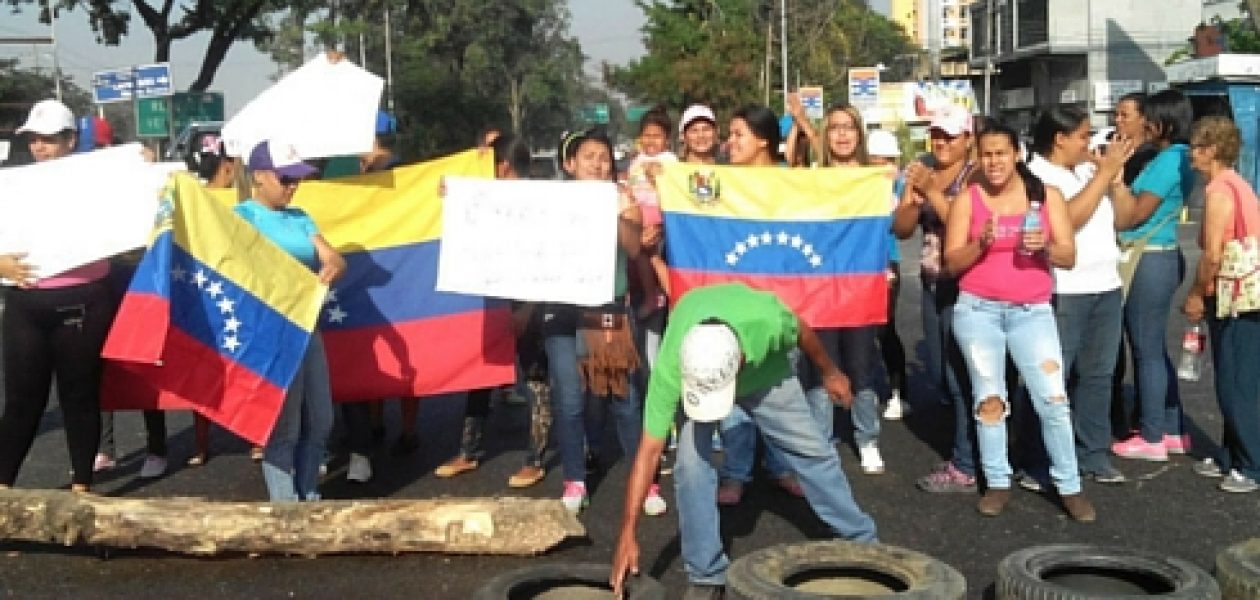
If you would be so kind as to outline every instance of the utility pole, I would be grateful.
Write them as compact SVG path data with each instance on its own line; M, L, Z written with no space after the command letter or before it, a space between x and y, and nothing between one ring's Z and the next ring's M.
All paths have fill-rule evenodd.
M780 5L781 11L781 41L780 39L781 53L782 99L784 104L785 112L789 88L788 73L788 49L787 26L787 7L786 0L781 0Z
M984 75L985 81L985 100L984 104L985 108L985 113L990 116L994 115L991 103L992 91L993 56L995 51L994 38L994 27L993 0L986 0L986 12L985 16L986 22L985 44L986 48L985 67L985 71Z
M48 6L50 17L50 34L52 51L53 71L55 94L57 100L61 102L63 95L61 77L57 48L56 35L57 11L51 0L48 0Z
M395 109L394 100L394 91L392 67L392 41L391 10L390 6L387 2L384 7L385 49L386 82L387 94L386 99L388 112L393 114Z

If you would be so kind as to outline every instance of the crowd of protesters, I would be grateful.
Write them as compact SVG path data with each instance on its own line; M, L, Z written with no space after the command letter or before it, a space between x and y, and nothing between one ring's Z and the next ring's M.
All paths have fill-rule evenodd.
M1220 480L1220 490L1246 493L1260 488L1260 372L1242 362L1260 350L1260 312L1239 297L1260 294L1253 281L1227 280L1232 259L1260 230L1256 193L1233 169L1241 148L1238 127L1222 116L1194 121L1190 101L1178 91L1122 97L1111 136L1094 135L1087 112L1066 105L1042 111L1025 139L1008 126L947 106L930 118L927 153L913 157L892 133L864 124L860 111L844 104L829 109L817 130L794 96L782 118L763 106L743 107L723 123L707 105L685 106L676 129L666 107L653 108L638 123L635 152L625 172L618 172L613 142L598 128L563 135L557 153L564 180L616 182L619 192L615 302L592 308L549 303L514 306L520 387L469 391L458 454L437 467L437 477L453 478L478 468L492 397L523 397L530 406L529 446L523 466L507 483L522 488L544 483L550 449L561 471L560 499L575 514L588 505L587 475L614 454L603 447L606 420L611 420L621 455L635 458L613 580L637 569L636 516L666 514L660 479L673 473L685 565L693 585L721 586L727 562L716 527L716 505L738 504L760 461L777 487L807 500L840 537L875 540L874 523L855 505L838 461L836 422L850 424L861 473L875 477L890 469L879 449L880 421L902 419L935 404L951 405L953 442L947 461L915 482L926 493L978 493L978 512L998 517L1012 498L1012 485L1054 493L1074 521L1097 519L1081 483L1125 484L1124 459L1161 462L1192 451L1166 341L1174 297L1187 271L1176 233L1187 200L1201 181L1206 187L1199 261L1182 309L1191 322L1206 319L1224 431L1219 451L1202 453L1194 472ZM669 163L720 165L747 168L885 169L895 182L889 203L887 325L812 330L773 296L738 286L703 287L679 298L671 294L657 177ZM0 486L12 486L37 433L55 377L71 460L73 490L88 491L96 472L115 467L111 428L99 411L100 349L135 258L94 263L38 280L20 252L0 256L0 274L6 281L3 329L4 409L0 422ZM372 479L371 455L382 434L381 411L371 403L332 407L323 350L314 336L267 445L254 449L272 501L315 500L334 418L340 413L350 455L347 478L360 483ZM209 187L239 187L238 214L329 283L341 275L346 263L302 210L288 205L301 181L321 173L276 140L264 141L242 158L228 157L219 138L209 135L192 143L187 165ZM927 393L910 395L904 345L894 321L902 278L899 240L917 239ZM54 160L83 149L72 112L57 101L36 104L23 128L36 162ZM502 180L527 177L532 153L520 137L494 132L477 140ZM140 477L159 477L168 467L164 419L147 413L148 455ZM395 122L382 114L376 151L359 159L358 172L392 168ZM416 450L415 399L404 399L403 433L392 455ZM190 466L209 461L209 423L198 417ZM1130 406L1112 392L1130 356L1136 399Z

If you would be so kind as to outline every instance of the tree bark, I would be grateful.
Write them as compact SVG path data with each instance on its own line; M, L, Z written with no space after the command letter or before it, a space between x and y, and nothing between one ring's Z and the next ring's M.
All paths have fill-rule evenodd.
M1246 0L1246 6L1250 15L1250 17L1257 30L1260 31L1260 0Z
M265 554L314 555L356 553L436 552L470 554L537 555L551 548L570 536L584 536L584 528L558 501L520 498L450 498L421 500L326 501L305 503L217 502L194 498L116 498L54 490L28 490L0 489L0 539L124 548L146 547L193 555L210 555L239 552Z
M265 0L247 0L239 6L239 15L235 21L229 22L222 20L215 26L209 43L197 78L189 87L189 91L196 92L206 91L212 83L217 72L231 46L240 36L245 27L258 15L265 4Z

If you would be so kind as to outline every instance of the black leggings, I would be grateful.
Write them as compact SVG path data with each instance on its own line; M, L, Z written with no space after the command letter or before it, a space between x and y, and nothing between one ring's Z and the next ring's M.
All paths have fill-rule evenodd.
M72 484L91 484L93 462L100 436L99 392L102 360L100 354L116 309L105 281L54 289L6 289L4 314L2 320L5 404L0 423L0 484L12 486L22 464L32 445L48 403L52 379L55 375L72 470Z
M888 375L890 388L898 392L903 399L908 399L908 393L906 375L906 361L905 350L896 330L896 311L900 285L899 263L889 262L889 268L888 321L878 329L878 338L884 364Z

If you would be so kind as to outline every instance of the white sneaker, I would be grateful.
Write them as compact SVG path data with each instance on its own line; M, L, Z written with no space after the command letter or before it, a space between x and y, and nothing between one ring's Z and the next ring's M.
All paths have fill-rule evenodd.
M160 477L166 472L168 464L167 459L163 457L154 455L148 455L144 461L138 476L144 479L148 479Z
M667 512L667 502L661 497L658 484L652 484L646 497L644 503L644 512L649 516L659 516Z
M909 412L908 408L902 400L898 392L894 390L883 413L884 420L901 420L903 416Z
M860 466L863 473L868 475L883 474L885 471L885 465L877 445L871 444L871 445L859 448Z
M351 453L346 478L349 481L360 483L365 483L371 480L373 474L370 459L366 456L355 453Z

